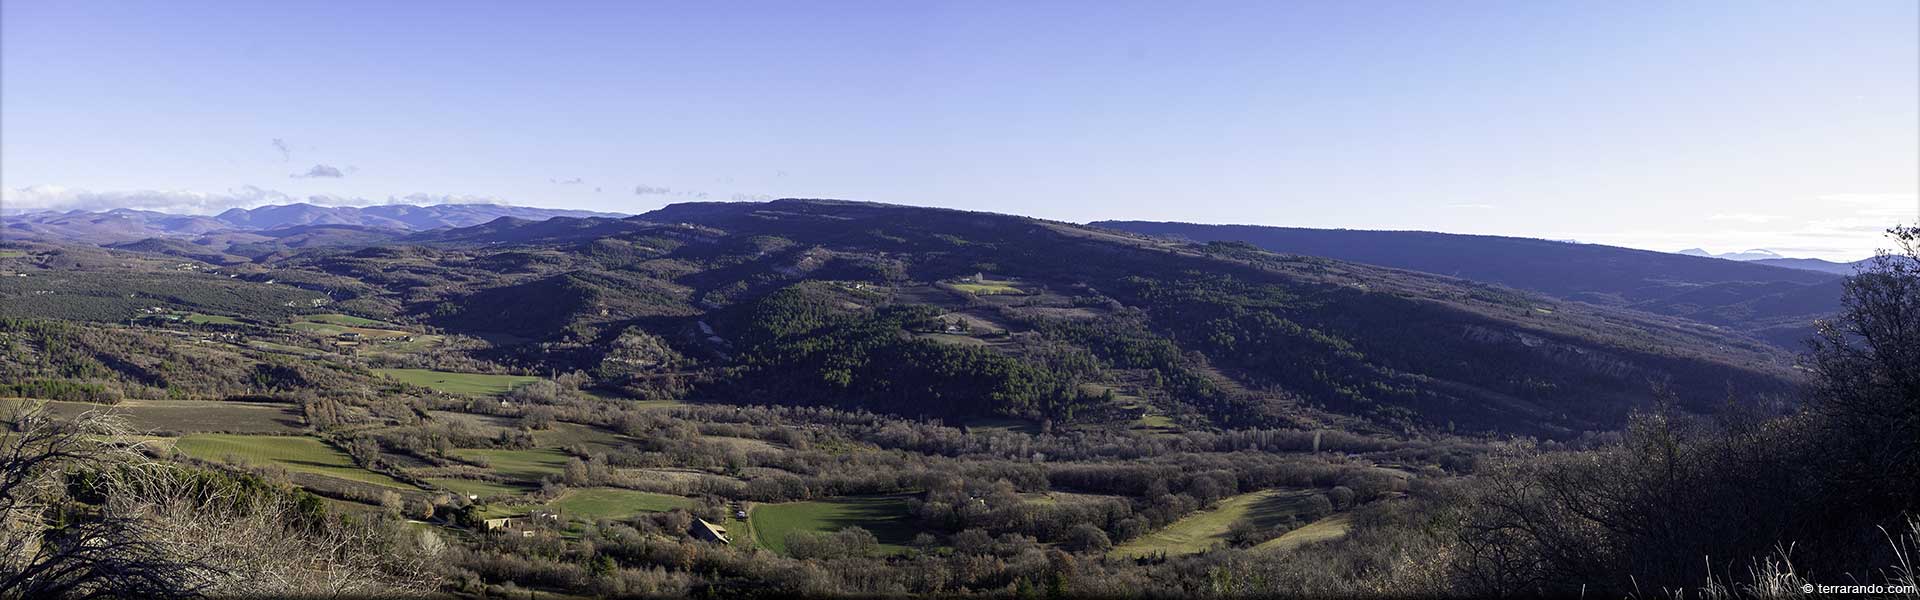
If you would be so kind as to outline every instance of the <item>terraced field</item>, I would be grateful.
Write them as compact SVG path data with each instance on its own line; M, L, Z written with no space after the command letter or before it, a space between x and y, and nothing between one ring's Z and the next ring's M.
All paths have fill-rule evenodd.
M906 496L867 496L836 498L812 501L754 505L749 514L749 524L754 543L763 548L782 553L786 552L785 538L790 533L798 531L829 533L853 526L861 527L873 533L880 543L880 549L887 553L901 552L919 530L912 524Z
M417 385L455 394L482 395L495 395L502 394L516 387L537 381L539 377L527 376L459 373L421 369L374 369L375 372L405 383Z
M291 472L307 473L401 489L412 490L412 486L385 475L360 468L342 451L318 439L301 436L277 436L210 434L194 434L180 438L174 446L191 457L223 463L228 457L237 457L249 463L279 465Z

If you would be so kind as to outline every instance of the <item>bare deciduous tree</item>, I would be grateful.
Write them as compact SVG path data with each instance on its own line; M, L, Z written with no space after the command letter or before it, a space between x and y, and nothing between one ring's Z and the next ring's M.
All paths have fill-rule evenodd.
M0 598L184 597L413 596L432 592L440 582L429 561L447 546L435 536L410 534L399 521L348 522L313 518L293 493L231 483L220 476L150 460L134 444L124 443L127 431L116 415L96 410L65 419L46 415L41 404L24 402L5 415L6 430L0 438ZM83 489L84 502L69 495L70 488ZM68 476L76 474L85 485L69 485Z
M193 566L178 561L150 538L147 521L133 515L105 511L100 514L63 523L54 521L65 498L64 473L77 468L142 470L152 465L134 446L117 442L127 431L119 417L105 411L90 411L66 420L45 414L44 403L24 402L11 405L4 416L5 429L0 438L0 536L0 597L179 597L196 595L202 590L187 573Z

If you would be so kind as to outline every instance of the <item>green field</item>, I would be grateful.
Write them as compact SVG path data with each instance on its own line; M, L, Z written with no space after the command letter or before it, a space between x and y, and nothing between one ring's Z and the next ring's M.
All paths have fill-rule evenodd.
M302 472L402 489L410 489L414 487L387 476L360 468L342 451L318 439L300 436L275 436L208 434L194 434L180 438L175 445L177 449L193 457L210 461L223 461L229 456L237 456L252 464L277 464L293 472Z
M1343 538L1347 533L1351 524L1351 515L1344 513L1330 516L1289 532L1275 539L1259 544L1256 548L1260 550L1291 550L1307 544Z
M1270 527L1304 509L1303 503L1315 492L1303 491L1263 490L1223 499L1212 509L1187 516L1158 531L1115 547L1110 554L1117 557L1145 556L1163 552L1169 556L1197 553L1226 542L1232 527L1243 520L1252 521L1256 526Z
M184 433L218 432L241 433L297 433L303 426L303 416L297 405L268 403L177 400L127 400L112 406L78 402L46 401L45 409L49 414L70 417L88 411L102 410L120 415L137 431ZM0 399L0 408L10 409L20 401L15 399Z
M290 328L300 331L328 336L335 336L346 333L355 333L368 338L378 339L411 335L409 331L349 326L330 323L303 321L294 321L286 325Z
M560 510L563 517L594 521L604 518L622 518L646 512L661 512L693 506L693 500L684 497L615 488L589 488L571 491L546 506Z
M231 317L219 315L201 314L196 313L187 315L182 319L186 322L197 324L236 325L242 325L240 321Z
M546 476L560 474L569 457L559 450L548 448L522 450L488 449L464 449L452 451L454 456L468 460L485 460L490 470L501 476L536 483Z
M480 480L456 478L428 478L424 480L436 486L461 494L478 496L484 498L513 495L525 492L532 488L528 486L508 484Z
M516 387L537 381L539 377L529 376L458 373L420 369L374 369L375 372L405 383L426 387L449 393L476 395L493 395L502 394Z
M1145 433L1162 434L1179 434L1182 430L1174 420L1166 415L1150 411L1137 419L1128 429Z
M904 551L906 545L920 530L913 525L906 498L902 496L867 496L835 498L815 501L755 505L748 514L755 544L782 554L786 553L785 536L794 531L833 532L851 526L862 527L875 535L883 552L892 553Z
M27 252L15 250L0 250L0 259L23 258L28 256Z
M381 321L337 313L306 315L297 318L304 321L355 327L386 329L398 329L395 325Z
M1025 294L1023 290L1003 282L990 281L951 284L953 288L966 293L977 295L985 295L1008 294L1014 295Z
M577 445L583 445L594 451L611 451L625 445L622 436L609 431L585 425L561 422L553 424L549 429L533 432L536 443L542 447L561 448Z

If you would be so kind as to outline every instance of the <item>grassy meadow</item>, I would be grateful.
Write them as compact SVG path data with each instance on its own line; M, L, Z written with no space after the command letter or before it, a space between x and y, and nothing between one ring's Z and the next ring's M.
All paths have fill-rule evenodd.
M1287 533L1277 538L1259 544L1256 548L1260 550L1291 550L1308 544L1337 539L1344 537L1352 525L1351 515L1343 513L1329 516Z
M177 449L192 457L215 462L224 462L229 457L237 457L249 463L278 465L292 472L302 472L401 489L414 489L410 485L383 474L365 470L356 465L346 453L318 439L301 436L273 436L218 434L192 434L181 438L174 444Z
M684 497L616 488L588 488L570 491L558 499L546 504L551 508L558 509L564 517L593 521L604 518L622 518L646 512L661 512L693 506L693 500Z
M501 476L531 483L537 483L546 476L559 476L569 456L559 450L550 448L538 448L521 450L497 449L463 449L452 451L453 455L461 459L486 462L489 470Z
M1169 556L1198 553L1226 542L1234 525L1247 520L1260 527L1270 527L1305 510L1306 502L1316 491L1262 490L1222 499L1214 508L1189 515L1157 531L1112 548L1110 555L1118 557L1136 557L1164 553Z
M476 496L487 498L519 494L531 490L531 486L461 478L426 478L424 481L435 486L449 490L459 494Z
M505 393L516 387L537 381L539 377L529 376L459 373L421 369L374 369L375 372L405 383L422 386L449 393L473 395L496 395Z
M956 290L975 295L997 295L1001 294L1014 295L1026 294L1026 292L1006 282L984 280L977 282L955 283L951 284Z
M230 433L297 433L303 426L303 416L297 405L268 403L179 400L126 400L111 406L80 402L46 401L46 409L51 414L67 417L97 410L119 414L134 429L145 432L195 433L217 432ZM0 400L0 405L9 407L19 399Z
M381 321L337 313L305 315L298 318L307 322L329 324L351 327L372 328L390 330L397 330L398 326Z
M866 529L875 535L883 552L900 552L918 531L912 523L906 496L867 496L835 498L810 501L755 505L748 514L754 542L761 547L786 554L785 538L790 533L798 531L829 533L848 527L857 526Z

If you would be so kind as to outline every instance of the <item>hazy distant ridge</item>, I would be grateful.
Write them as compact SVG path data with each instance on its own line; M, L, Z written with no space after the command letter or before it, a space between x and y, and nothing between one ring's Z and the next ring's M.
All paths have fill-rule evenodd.
M214 216L182 215L131 209L100 211L37 212L0 217L7 240L71 241L101 244L123 243L158 237L193 237L219 232L260 232L300 226L331 225L388 229L406 232L475 226L505 217L535 221L559 217L616 217L624 215L580 210L554 209L491 204L387 205L363 207L329 207L303 203L231 209Z

